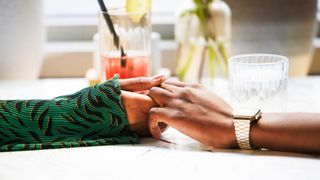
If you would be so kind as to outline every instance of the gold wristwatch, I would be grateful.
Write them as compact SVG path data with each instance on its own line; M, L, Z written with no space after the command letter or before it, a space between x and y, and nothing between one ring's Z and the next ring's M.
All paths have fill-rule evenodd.
M248 149L253 149L250 143L250 128L251 122L256 121L260 119L262 113L260 109L250 108L240 108L233 111L233 119L235 130L237 140L238 144L241 149L245 149L250 150Z

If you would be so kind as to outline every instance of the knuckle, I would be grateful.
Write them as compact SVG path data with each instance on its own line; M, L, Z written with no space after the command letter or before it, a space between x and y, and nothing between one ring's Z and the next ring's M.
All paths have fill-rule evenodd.
M189 87L185 87L182 93L182 95L186 96L184 97L189 97L193 92L193 88Z
M195 83L194 83L189 86L192 88L198 89L201 88L202 85Z
M149 114L151 116L153 116L159 113L159 109L155 108L151 108L153 109L150 109Z
M140 84L141 83L146 84L151 82L151 79L146 77L139 77Z
M172 100L168 106L168 107L174 111L171 113L171 117L174 118L184 118L186 117L186 113L188 113L186 106L186 103L188 103L182 100L176 99L174 100Z
M172 99L168 105L169 107L174 108L178 108L183 105L183 102L179 99Z
M151 108L149 112L149 114L153 114L156 113L157 110L155 108Z
M178 92L177 93L178 97L183 98L187 98L188 97L190 92L187 87L182 90Z
M175 111L171 111L168 115L169 118L172 119L184 119L188 116L186 116L186 112L184 112L180 110L173 110Z
M177 111L174 115L175 118L180 119L185 119L186 117L186 113L182 111Z
M142 88L145 86L145 81L143 77L139 77L138 80L138 82Z
M148 95L152 95L156 93L157 89L156 87L152 87L148 92Z
M143 83L144 81L143 77L138 77L138 79L139 83Z
M192 88L197 88L198 86L198 84L194 83L193 83L188 86Z

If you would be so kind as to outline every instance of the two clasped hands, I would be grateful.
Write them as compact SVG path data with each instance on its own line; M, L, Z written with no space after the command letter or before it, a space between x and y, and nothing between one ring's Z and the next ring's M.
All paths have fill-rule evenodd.
M188 84L183 82L166 80L164 76L156 76L152 78L137 78L124 80L120 80L120 84L122 91L122 100L127 113L129 123L131 130L142 136L148 136L152 135L154 138L159 139L163 131L169 126L202 143L208 146L219 149L238 148L238 145L234 127L232 114L233 108L221 98L204 86L196 84ZM264 148L273 150L312 153L320 153L320 115L308 113L263 113L260 120L251 124L250 135L250 141L252 146L258 148ZM146 91L146 94L134 93L138 91Z

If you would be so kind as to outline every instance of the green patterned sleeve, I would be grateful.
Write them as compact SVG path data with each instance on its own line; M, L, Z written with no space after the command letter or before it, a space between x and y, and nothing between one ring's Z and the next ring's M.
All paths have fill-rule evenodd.
M117 77L104 83L91 87L86 88L80 91L70 95L62 96L49 100L0 100L0 151L36 150L39 149L62 148L103 145L133 143L138 143L139 139L137 135L131 132L129 128L126 113L121 101L121 92L117 78Z

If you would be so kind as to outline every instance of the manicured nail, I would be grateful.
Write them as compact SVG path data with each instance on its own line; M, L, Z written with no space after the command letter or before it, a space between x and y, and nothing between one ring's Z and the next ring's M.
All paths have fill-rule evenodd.
M166 76L164 75L157 75L151 78L153 79L150 81L155 82L162 81L166 79Z

